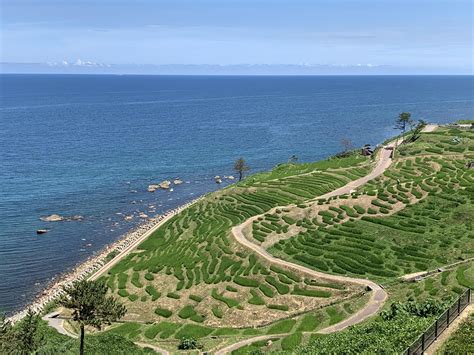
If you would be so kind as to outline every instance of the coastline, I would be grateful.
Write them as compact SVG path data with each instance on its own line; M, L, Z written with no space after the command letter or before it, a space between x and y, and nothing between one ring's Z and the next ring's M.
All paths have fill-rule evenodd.
M117 240L112 243L107 245L96 255L92 255L85 260L74 267L73 270L62 274L48 285L27 305L21 310L6 319L13 324L23 319L29 310L35 313L41 313L47 304L55 300L63 293L62 287L70 285L75 281L85 279L97 279L101 274L105 272L129 252L156 231L161 225L180 212L202 199L203 196L197 198L164 213L156 216L130 230ZM107 256L112 252L118 252L111 260L106 260Z

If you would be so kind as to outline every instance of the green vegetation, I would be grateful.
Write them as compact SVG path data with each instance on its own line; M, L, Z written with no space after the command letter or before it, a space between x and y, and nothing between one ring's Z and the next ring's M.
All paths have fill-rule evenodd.
M74 282L71 286L63 287L65 294L59 301L59 305L72 310L72 320L78 323L80 327L80 355L84 354L84 348L85 326L91 326L100 329L103 324L109 324L123 317L127 310L123 305L119 304L113 296L106 296L107 292L107 286L103 280L95 281L82 280Z
M352 327L344 331L314 338L307 344L297 349L295 354L317 354L340 353L361 353L366 354L379 353L382 348L384 352L391 353L399 353L403 351L433 322L437 315L443 312L447 304L431 300L423 303L407 302L409 303L395 303L391 305L390 310L384 312L374 320L358 325Z
M225 325L227 313L222 306L240 311L250 312L249 307L259 307L264 313L266 305L280 305L277 299L282 296L299 298L303 297L318 298L338 297L344 287L325 290L306 285L300 276L291 271L264 264L255 255L236 249L229 234L231 228L258 214L263 214L276 206L302 202L309 198L328 192L364 175L372 169L368 158L351 155L346 158L335 159L309 164L291 164L277 167L272 172L254 175L233 186L208 195L166 222L133 252L126 256L109 270L106 281L112 293L120 295L127 302L127 307L134 313L144 313L147 317L154 312L157 316L183 319L187 321L218 321ZM199 318L183 317L182 291L194 290L194 286L209 294L210 305ZM278 227L292 220L285 217L286 221L268 215L262 223L262 234L270 231L283 233L288 229ZM283 316L296 310L289 307L278 307ZM161 296L166 295L166 307L157 307ZM239 320L246 326L245 316ZM286 208L278 211L285 216ZM189 298L194 301L199 302L199 298Z
M372 180L361 189L357 196L341 201L340 208L334 207L318 212L323 221L307 219L299 221L301 230L295 237L278 241L269 249L274 255L321 271L360 277L364 275L376 280L389 280L408 273L433 269L443 265L474 256L474 237L473 233L474 209L472 202L474 195L474 170L465 168L466 157L426 155L432 147L438 147L443 152L449 153L458 140L462 140L460 147L474 148L471 132L456 132L456 136L446 130L422 135L415 143L403 145L403 155L379 178ZM359 207L358 200L365 196L376 196L368 210ZM261 232L260 239L265 240L267 234L262 233L261 222L252 228ZM406 207L396 213L392 212L394 204L402 204ZM459 272L458 277L464 279L464 286L473 285ZM281 228L285 228L283 216L279 216ZM425 155L417 158L418 153ZM472 158L474 153L467 156Z
M436 353L439 354L451 355L464 354L470 354L474 353L474 313L471 313L466 320L463 321L459 327L448 339L443 345L441 349Z
M278 351L315 354L322 353L374 353L381 349L387 352L400 352L422 333L440 310L438 303L425 300L448 301L468 287L473 287L474 263L468 262L413 283L400 282L398 278L405 274L429 270L474 257L474 207L474 170L465 168L466 162L474 159L473 132L447 129L421 134L414 128L411 136L398 149L391 167L382 175L347 195L326 200L316 198L365 175L371 170L370 160L353 154L343 158L308 164L282 164L270 172L253 175L230 187L209 195L166 222L134 251L111 268L105 280L111 294L120 295L134 314L143 314L151 324L127 323L110 329L105 333L131 340L161 342L188 350L203 345L203 350L213 348L226 337L237 339L258 335L276 335L272 346L266 346L266 342L257 342L233 352L239 354L251 351ZM384 284L390 300L380 316L339 333L319 336L307 334L337 323L355 313L363 304L352 298L356 291L348 285L306 278L288 269L265 263L262 259L242 248L230 236L230 228L258 215L245 231L250 240L265 247L277 257L324 272L371 279ZM267 326L241 329L231 327L249 326L250 314L278 320ZM296 304L320 304L331 301L329 306L294 317Z

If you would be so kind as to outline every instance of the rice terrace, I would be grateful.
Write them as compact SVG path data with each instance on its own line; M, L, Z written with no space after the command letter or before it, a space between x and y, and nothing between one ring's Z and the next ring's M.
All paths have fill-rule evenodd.
M461 295L474 287L474 168L474 132L469 121L463 125L425 126L393 139L378 147L370 157L356 150L314 163L284 163L267 172L250 175L239 182L204 196L158 224L149 236L110 256L106 263L88 277L104 281L109 295L113 295L128 309L124 317L99 331L90 326L85 347L119 338L134 352L188 353L249 354L277 352L303 354L352 353L373 353L383 348L388 352L403 353ZM46 335L56 343L64 342L64 352L71 351L79 330L69 311L52 302L43 311L44 319L61 334L42 323ZM473 334L464 330L458 332L451 342L469 344Z

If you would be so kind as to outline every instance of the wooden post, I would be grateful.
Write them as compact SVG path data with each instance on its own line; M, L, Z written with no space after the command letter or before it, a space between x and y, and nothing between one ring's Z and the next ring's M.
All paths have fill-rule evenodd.
M461 297L459 297L457 307L458 316L459 315L461 311L460 307L461 309Z
M425 333L423 333L422 336L422 353L424 352L425 348Z
M447 328L449 325L450 311L450 310L448 307L447 314Z
M438 318L435 322L435 339L439 338L438 337Z

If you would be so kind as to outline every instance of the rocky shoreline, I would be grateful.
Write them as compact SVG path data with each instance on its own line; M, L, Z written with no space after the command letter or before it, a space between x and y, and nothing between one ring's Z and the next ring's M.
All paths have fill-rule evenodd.
M35 299L35 300L19 312L8 318L11 323L17 322L23 318L29 310L38 313L42 312L46 305L56 299L64 293L62 287L70 285L75 281L81 280L85 278L89 278L112 260L118 256L133 243L141 239L144 235L152 230L157 229L165 219L175 215L196 202L201 198L198 198L169 211L161 215L158 215L128 232L118 240L111 244L104 247L100 253L92 256L77 266L70 272L63 274L44 289ZM107 261L107 257L112 251L117 253L113 259Z

